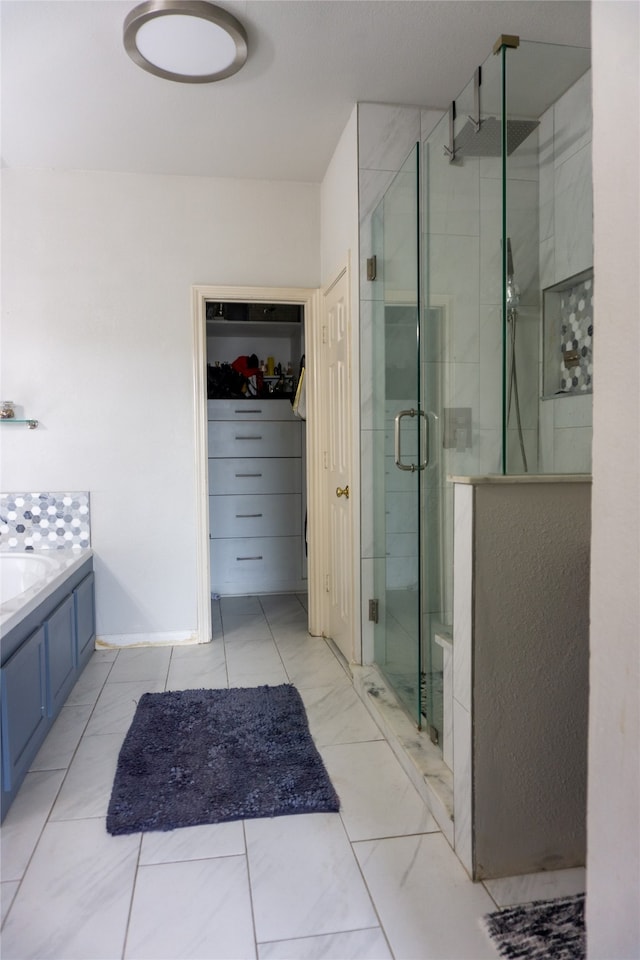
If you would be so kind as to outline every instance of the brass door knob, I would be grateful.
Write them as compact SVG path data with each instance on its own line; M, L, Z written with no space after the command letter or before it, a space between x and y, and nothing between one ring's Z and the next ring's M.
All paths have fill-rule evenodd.
M336 495L338 498L343 496L347 499L349 499L349 484L345 488L337 487L336 490Z

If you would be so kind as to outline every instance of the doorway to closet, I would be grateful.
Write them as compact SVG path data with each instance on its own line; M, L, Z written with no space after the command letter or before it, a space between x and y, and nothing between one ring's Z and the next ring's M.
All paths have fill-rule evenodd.
M194 370L196 442L198 569L198 635L202 643L211 639L211 597L308 591L310 631L318 618L313 584L314 550L307 547L309 496L315 493L312 471L313 429L306 426L304 400L312 402L307 389L302 396L301 371L312 323L317 291L303 289L194 287Z

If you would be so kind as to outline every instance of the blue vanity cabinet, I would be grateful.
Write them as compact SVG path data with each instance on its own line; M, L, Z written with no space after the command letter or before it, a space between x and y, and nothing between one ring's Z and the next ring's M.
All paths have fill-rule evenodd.
M47 714L45 629L42 625L29 637L0 670L0 689L2 729L2 773L3 801L6 792L12 796L21 781L46 734L49 726Z
M47 693L47 708L49 717L54 717L59 711L76 679L76 639L74 598L71 594L61 603L45 623L46 637L47 667L48 688Z
M4 819L36 754L60 712L71 690L89 659L95 646L95 606L92 561L89 557L22 619L0 637L2 661L0 671L0 712L2 756L0 767L2 779L0 819Z
M94 649L95 643L95 613L94 574L90 573L76 588L73 592L75 611L76 635L76 663L79 670L85 666Z

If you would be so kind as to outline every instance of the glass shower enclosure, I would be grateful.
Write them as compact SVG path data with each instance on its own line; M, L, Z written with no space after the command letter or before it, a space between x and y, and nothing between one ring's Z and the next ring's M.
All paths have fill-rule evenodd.
M373 379L372 397L377 439L373 458L372 503L378 608L374 636L374 660L417 726L450 755L452 691L449 667L453 630L453 477L492 474L589 473L593 343L590 141L590 59L588 50L503 37L423 143L415 145L372 215L372 251L376 256L371 339Z

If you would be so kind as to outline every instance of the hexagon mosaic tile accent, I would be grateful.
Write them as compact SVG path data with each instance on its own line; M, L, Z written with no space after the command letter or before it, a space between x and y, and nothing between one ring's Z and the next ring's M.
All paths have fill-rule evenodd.
M0 493L0 550L31 551L62 550L78 550L90 547L90 505L88 492L32 492L28 493Z
M571 393L591 393L593 389L593 279L589 278L564 292L560 300L561 314L561 391ZM568 351L577 356L577 362L570 367L564 362Z

